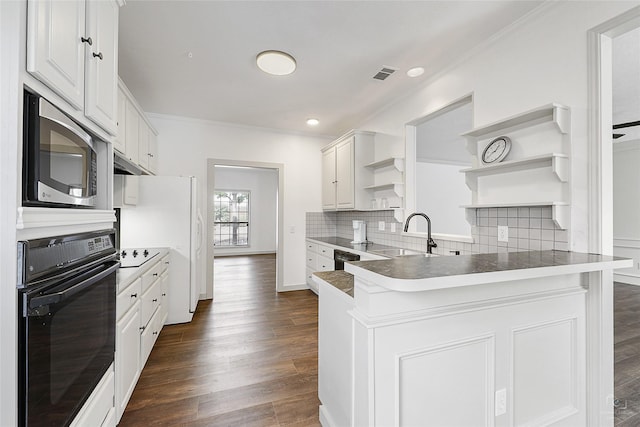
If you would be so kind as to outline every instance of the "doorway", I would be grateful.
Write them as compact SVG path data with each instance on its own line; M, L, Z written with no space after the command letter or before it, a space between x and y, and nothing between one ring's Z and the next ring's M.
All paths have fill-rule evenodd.
M206 256L207 264L206 297L210 299L214 298L215 274L215 256L245 256L275 254L275 291L281 291L283 284L283 238L282 234L283 184L284 164L251 162L221 159L207 159L207 204L206 208L207 220L207 247ZM242 269L242 262L236 268Z
M614 218L622 213L613 211L615 206L622 207L619 203L614 203L614 182L621 177L614 178L614 173L620 173L614 166L614 153L614 132L622 133L614 129L614 40L640 27L640 6L600 25L589 32L589 180L588 184L589 204L589 252L610 255L614 253L615 231L621 233L622 228L614 229ZM616 425L637 425L640 420L640 394L626 391L621 376L623 366L618 363L624 359L621 350L622 335L637 328L637 322L620 321L627 311L637 318L637 309L628 310L620 304L621 298L627 303L633 300L631 296L619 293L634 290L630 288L624 289L617 287L614 295L613 272L605 272L593 276L594 292L600 293L601 306L590 306L589 320L604 319L607 323L613 318L612 307L615 301L615 324L608 325L597 335L589 339L595 346L603 344L611 349L610 353L601 355L603 360L614 366L614 378L594 367L589 373L589 381L607 385L600 396L592 396L589 405L592 419L598 419L605 423L610 423L612 408L614 412ZM632 355L626 361L636 369L640 364L640 355ZM589 351L596 352L596 346L590 347ZM614 390L606 389L614 383Z

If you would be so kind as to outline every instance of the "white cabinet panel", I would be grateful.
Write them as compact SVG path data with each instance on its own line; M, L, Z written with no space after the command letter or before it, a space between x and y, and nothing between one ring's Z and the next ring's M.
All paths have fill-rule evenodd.
M85 1L64 1L42 0L28 2L27 13L28 18L27 31L27 70L32 74L65 99L78 110L82 110L84 102L84 69L85 45L82 40L85 35Z
M132 310L119 321L117 323L116 348L115 361L116 359L116 408L118 421L120 420L134 389L141 372L142 366L140 362L141 353L140 348L141 343L140 320L140 303L138 302Z
M352 137L340 144L336 148L336 206L338 209L355 208L354 190L355 192L355 184L354 180L355 174L354 168L355 168L354 160L355 150L354 138Z
M118 87L117 100L118 115L117 126L117 132L115 140L113 145L114 149L123 154L127 153L126 152L126 108L126 96L122 90Z
M150 131L148 125L143 119L139 118L138 127L138 159L139 165L145 169L149 170L149 135Z
M322 205L323 209L334 209L336 206L336 181L335 174L336 160L335 149L330 149L322 153Z
M117 131L117 122L118 92L117 87L118 65L117 51L118 43L118 23L119 5L114 1L87 1L86 6L86 31L92 38L93 42L86 52L85 78L85 115L104 129L115 135Z
M139 119L137 110L131 101L127 98L125 108L125 143L126 147L125 152L128 159L137 165L139 161L138 147L139 129Z

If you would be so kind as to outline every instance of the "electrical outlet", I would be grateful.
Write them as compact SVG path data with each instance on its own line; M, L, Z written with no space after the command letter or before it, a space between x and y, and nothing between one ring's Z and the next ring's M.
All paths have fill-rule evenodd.
M497 229L497 241L500 242L508 242L508 226L498 226Z
M384 231L385 229L385 222L383 221L379 221L378 224L378 230L380 231Z
M500 389L495 392L495 416L499 416L505 414L506 412L507 401L506 389Z
M395 233L396 231L396 223L390 223L390 232Z

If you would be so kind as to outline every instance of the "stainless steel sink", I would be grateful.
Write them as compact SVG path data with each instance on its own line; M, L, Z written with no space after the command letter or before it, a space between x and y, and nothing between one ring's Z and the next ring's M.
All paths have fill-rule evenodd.
M387 249L382 249L369 251L372 253L384 256L391 257L416 256L428 256L426 257L435 256L437 255L422 252L414 250L402 248L391 248Z

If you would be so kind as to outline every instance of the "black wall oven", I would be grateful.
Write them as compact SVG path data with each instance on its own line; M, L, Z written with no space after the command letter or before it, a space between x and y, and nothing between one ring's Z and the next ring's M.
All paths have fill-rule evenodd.
M66 426L70 424L113 361L115 348L116 272L118 265L114 243L114 229L102 231L18 242L19 332L19 426Z
M74 207L95 207L97 195L97 155L91 135L84 131L79 125L42 97L25 91L24 99L23 178L23 206Z

